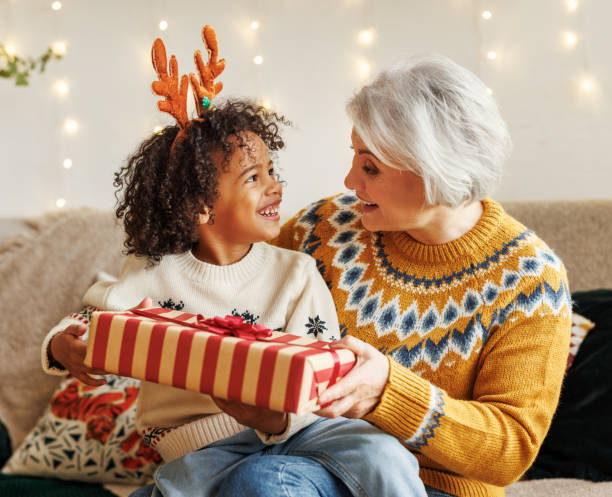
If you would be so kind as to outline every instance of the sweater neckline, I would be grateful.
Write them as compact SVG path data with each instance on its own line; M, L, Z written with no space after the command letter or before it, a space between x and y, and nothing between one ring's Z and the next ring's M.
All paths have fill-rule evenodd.
M236 285L248 280L254 275L261 271L263 267L265 256L265 248L266 244L262 242L253 243L248 253L240 260L232 264L221 266L212 264L202 261L197 258L189 251L173 256L176 265L181 273L192 280L205 280L211 284L228 285Z
M477 223L466 233L457 239L446 243L434 245L428 245L414 239L405 232L386 232L377 234L377 239L382 240L384 245L392 245L400 252L403 257L413 260L432 263L446 263L463 257L478 258L478 254L484 254L490 252L493 240L498 233L504 212L502 206L488 197L482 201L483 212Z

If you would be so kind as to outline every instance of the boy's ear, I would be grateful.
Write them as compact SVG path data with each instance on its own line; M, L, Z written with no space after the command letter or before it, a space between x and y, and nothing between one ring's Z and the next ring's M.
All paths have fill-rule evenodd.
M198 219L198 221L200 225L207 224L210 219L210 210L206 205L203 212L199 214Z

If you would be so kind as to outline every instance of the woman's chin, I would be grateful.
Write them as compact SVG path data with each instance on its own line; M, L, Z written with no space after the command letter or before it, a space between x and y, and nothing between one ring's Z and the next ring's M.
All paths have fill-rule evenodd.
M382 230L382 228L379 223L367 216L362 216L361 220L362 222L363 227L367 230L373 232Z

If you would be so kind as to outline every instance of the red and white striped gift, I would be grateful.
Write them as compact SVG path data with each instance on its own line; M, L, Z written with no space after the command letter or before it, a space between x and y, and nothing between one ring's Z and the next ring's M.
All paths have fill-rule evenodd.
M201 316L160 308L150 308L124 312L94 312L91 318L85 365L112 373L132 377L272 409L300 414L319 409L318 395L350 370L355 362L355 355L347 349L330 349L326 342L270 330L262 326L245 324L240 318L230 316L205 320Z

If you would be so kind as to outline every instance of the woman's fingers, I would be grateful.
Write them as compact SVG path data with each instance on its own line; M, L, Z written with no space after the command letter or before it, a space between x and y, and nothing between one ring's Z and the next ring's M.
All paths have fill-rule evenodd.
M348 374L320 395L319 402L322 407L316 414L327 417L336 417L342 415L350 417L360 417L371 411L380 400L388 379L389 370L388 359L379 351L370 345L352 336L345 336L344 338L330 345L334 348L345 348L351 350L356 356L356 364Z
M351 350L358 358L368 352L368 348L371 346L365 342L354 337L349 335L346 335L341 339L329 344L333 348L343 348Z
M363 379L360 367L356 366L337 382L322 393L319 398L319 404L324 405L335 401L338 399L345 397L354 391Z

